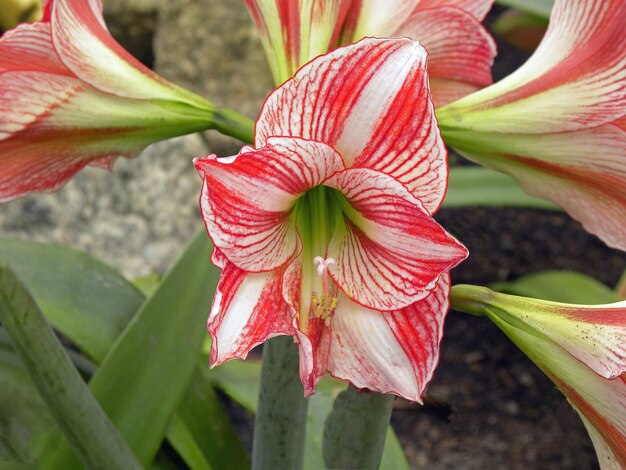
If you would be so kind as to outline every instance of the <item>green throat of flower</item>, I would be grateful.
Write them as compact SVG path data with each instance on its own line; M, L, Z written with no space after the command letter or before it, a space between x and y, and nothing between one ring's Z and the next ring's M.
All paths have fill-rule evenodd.
M335 189L325 186L316 186L302 195L295 204L292 214L302 243L301 261L302 269L301 295L298 316L299 325L302 331L307 331L309 322L318 319L326 322L332 315L337 304L338 288L330 278L328 271L329 266L335 264L336 260L327 256L327 249L331 238L346 230L346 218L351 219L355 213L350 204L343 194Z

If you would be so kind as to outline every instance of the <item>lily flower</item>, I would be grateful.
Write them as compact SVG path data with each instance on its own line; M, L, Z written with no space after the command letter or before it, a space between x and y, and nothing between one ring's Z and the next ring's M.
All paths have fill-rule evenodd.
M626 0L583 0L577 1L557 0L554 5L548 30L536 52L521 68L501 81L439 110L437 114L446 142L467 157L493 169L512 175L527 192L558 204L590 232L595 234L611 247L626 250L626 97Z
M552 302L497 293L481 287L460 285L454 287L452 297L452 308L489 317L555 384L567 398L581 418L592 440L602 470L626 468L626 301L604 305L576 305Z
M300 374L307 395L313 394L318 380L326 371L359 387L399 395L418 402L437 362L444 318L448 308L449 270L467 257L467 250L431 218L445 196L447 173L446 151L437 128L427 82L425 49L412 41L367 39L314 60L269 96L256 123L255 148L245 146L237 156L219 160L215 155L195 161L204 183L200 202L207 230L215 245L214 261L223 271L207 326L213 338L211 355L212 367L235 357L245 358L252 347L278 334L294 335L300 347Z
M428 64L433 99L437 107L446 104L492 83L491 66L496 53L495 44L488 32L482 27L481 22L493 4L493 0L372 0L324 0L320 1L302 0L291 2L276 0L246 0L246 4L258 28L275 81L279 84L292 76L299 67L319 55L332 50L339 45L352 43L366 37L409 37L419 41L429 52Z
M141 64L115 42L106 29L99 0L56 0L47 2L42 21L19 26L0 37L0 201L7 201L34 191L46 191L56 189L86 165L91 164L110 167L114 158L134 156L149 144L159 140L205 129L212 126L213 107L211 103L166 81Z

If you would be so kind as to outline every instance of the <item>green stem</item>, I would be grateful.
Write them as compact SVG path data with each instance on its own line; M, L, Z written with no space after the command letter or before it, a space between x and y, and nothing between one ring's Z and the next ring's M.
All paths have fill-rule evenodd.
M375 470L379 468L391 415L394 396L371 392L361 392L351 386L337 396L333 410L325 421L322 451L326 468L354 468Z
M30 374L32 380L50 409L52 415L86 468L107 470L112 469L129 470L142 468L134 455L93 396L73 365L30 294L13 273L6 266L0 265L0 320L9 335L16 350Z
M492 291L484 287L460 284L452 287L450 295L450 308L457 311L478 316L483 316L485 313L485 305Z
M264 347L259 399L255 422L253 446L253 470L269 470L282 469L297 470L302 468L303 462L308 401L305 396L298 372L299 358L297 346L293 344L293 338L289 336L280 336L267 341Z
M214 115L214 128L221 133L238 139L249 144L254 144L254 121L247 117L233 110L227 109L216 109Z

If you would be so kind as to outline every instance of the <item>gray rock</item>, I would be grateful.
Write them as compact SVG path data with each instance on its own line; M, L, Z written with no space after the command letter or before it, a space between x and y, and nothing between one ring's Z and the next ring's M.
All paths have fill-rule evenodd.
M154 61L153 41L158 15L158 5L157 0L104 0L103 4L105 20L108 28L112 35L135 57L148 66L152 66Z
M130 278L154 272L163 272L169 267L192 236L203 227L199 214L198 199L201 182L192 165L192 158L206 154L206 147L198 135L192 135L154 144L144 151L140 157L131 160L118 159L113 173L97 168L86 168L60 190L52 194L34 194L0 207L0 234L4 236L49 241L71 246L90 253L117 268Z

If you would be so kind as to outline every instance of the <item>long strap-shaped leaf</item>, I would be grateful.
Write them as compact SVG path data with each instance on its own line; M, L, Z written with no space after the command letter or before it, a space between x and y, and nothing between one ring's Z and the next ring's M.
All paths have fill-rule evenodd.
M205 317L210 305L211 294L217 282L219 272L209 264L211 246L205 234L201 232L194 240L151 297L146 301L110 351L89 384L91 390L144 466L150 463L156 454L165 434L167 424L189 384L205 331ZM77 463L75 455L65 446L55 454L54 459L57 468L75 468Z
M125 470L142 469L140 464L87 387L67 356L61 344L49 326L35 302L26 289L12 272L4 266L0 264L0 318L14 345L38 390L48 405L50 411L67 438L72 448L85 466L92 469L113 470Z
M442 208L456 208L473 206L496 207L517 207L553 210L560 210L557 206L545 200L526 194L511 176L480 167L470 166L472 167L455 167L450 170L448 190Z
M114 270L88 255L63 246L18 240L0 239L0 261L9 264L27 283L49 322L99 364L103 361L106 353L145 300L144 296L130 283ZM245 450L236 433L217 396L201 373L204 363L196 367L195 376L167 430L167 438L186 463L194 470L235 470L248 468L249 464ZM147 434L156 431L149 425L142 433ZM8 372L0 365L0 380ZM212 287L207 287L206 296L212 296Z

